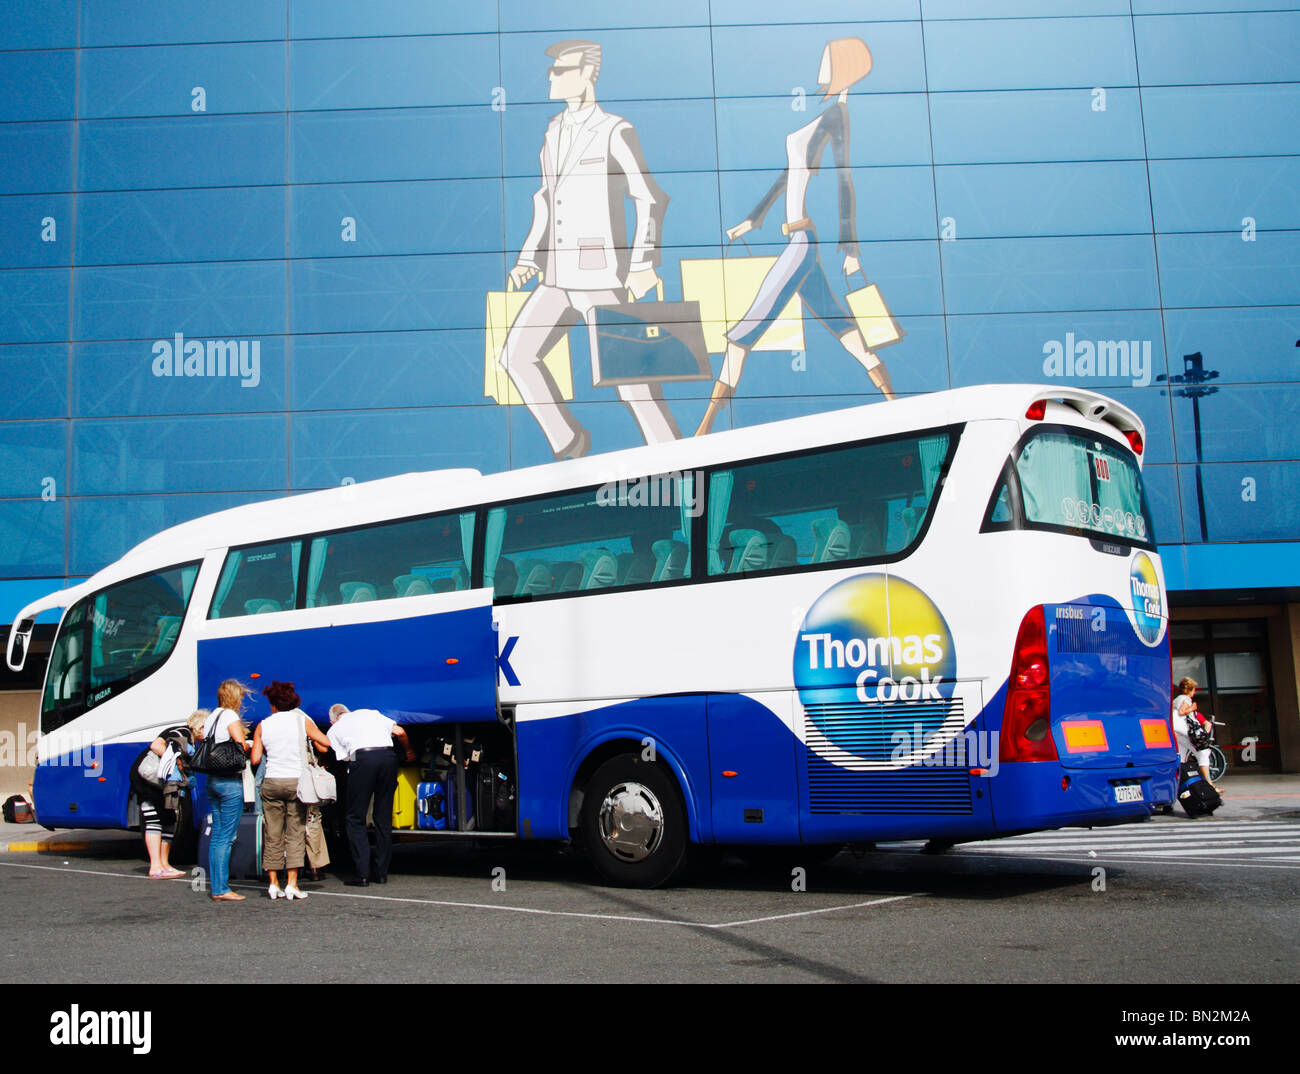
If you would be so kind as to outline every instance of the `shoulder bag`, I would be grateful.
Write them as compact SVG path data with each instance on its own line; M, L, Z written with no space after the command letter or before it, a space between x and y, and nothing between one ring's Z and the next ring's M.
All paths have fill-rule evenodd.
M303 771L299 778L296 798L306 804L319 804L336 801L337 796L337 784L334 775L318 764L312 756L305 728L306 718L305 714L301 717L300 730L300 740L303 752Z
M204 737L197 743L193 754L189 760L189 766L193 771L213 775L229 776L238 775L243 772L246 762L246 757L242 746L232 738L220 743L213 742L220 717L220 711L213 718L211 734L205 729Z

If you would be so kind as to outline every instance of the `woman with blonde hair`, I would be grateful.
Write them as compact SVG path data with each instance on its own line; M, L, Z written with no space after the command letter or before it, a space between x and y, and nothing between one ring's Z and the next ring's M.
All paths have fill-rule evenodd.
M233 773L207 774L206 791L212 816L208 866L211 898L215 901L243 901L245 896L232 891L229 885L229 861L243 809L243 770ZM240 715L244 700L249 691L239 680L229 679L222 682L217 691L218 707L204 723L199 737L218 745L228 741L236 742L244 751L248 748L247 737Z
M855 199L849 160L849 117L847 105L849 89L869 73L873 62L867 45L856 37L829 41L822 55L817 81L826 90L822 101L835 100L815 119L786 138L787 167L749 216L726 233L731 242L760 226L772 205L784 194L785 220L781 227L789 243L765 277L747 314L728 331L724 361L697 435L707 435L720 411L735 392L747 355L796 293L806 308L834 334L842 346L860 363L876 387L889 399L896 397L886 367L868 347L856 322L832 292L819 259L817 235L805 203L810 180L819 172L824 149L830 145L839 185L839 250L843 255L844 276L860 270L855 219Z
M174 787L187 781L186 761L192 743L198 736L209 713L205 710L198 710L189 717L186 725L167 728L160 732L136 761L130 772L130 783L140 810L141 828L150 862L148 875L152 879L175 879L185 876L184 872L173 867L169 859L178 824L188 819L173 797L169 799L169 785Z
M1199 684L1191 677L1184 677L1179 681L1172 705L1171 716L1181 764L1194 752L1200 773L1205 782L1219 791L1219 787L1212 782L1209 771L1210 753L1209 748L1199 749L1192 744L1190 731L1192 723L1203 723L1198 713L1198 706L1194 699Z

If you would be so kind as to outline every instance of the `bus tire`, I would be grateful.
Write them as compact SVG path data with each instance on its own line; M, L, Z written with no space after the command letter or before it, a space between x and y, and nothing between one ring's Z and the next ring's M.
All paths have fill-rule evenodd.
M687 844L687 816L675 779L662 764L644 761L633 753L610 758L595 771L585 785L581 822L584 845L594 867L607 881L621 886L651 888L667 883L684 864Z

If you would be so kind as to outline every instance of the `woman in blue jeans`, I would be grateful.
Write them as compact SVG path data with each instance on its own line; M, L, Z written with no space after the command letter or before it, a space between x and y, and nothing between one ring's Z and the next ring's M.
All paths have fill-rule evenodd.
M229 886L229 862L244 804L242 772L232 775L208 775L206 787L212 818L208 865L211 898L216 901L243 901L245 896L232 891ZM247 750L246 732L240 718L240 711L247 691L243 684L234 679L224 681L218 689L218 707L204 724L203 737L214 736L214 745L233 739Z

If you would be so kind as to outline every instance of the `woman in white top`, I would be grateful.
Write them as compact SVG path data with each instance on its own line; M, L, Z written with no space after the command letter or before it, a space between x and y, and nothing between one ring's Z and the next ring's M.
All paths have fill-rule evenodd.
M229 886L229 861L243 808L243 776L241 772L228 775L208 774L206 782L206 791L212 815L212 827L209 845L209 874L211 898L215 901L243 901L246 897L232 891ZM239 681L231 679L221 683L217 693L219 706L204 724L199 737L204 738L211 736L214 744L232 740L247 749L246 733L239 714L248 689Z
M1192 722L1199 720L1194 696L1198 688L1197 682L1189 677L1185 677L1178 683L1178 692L1173 699L1171 712L1172 722L1178 748L1180 765L1194 752L1202 778L1217 791L1219 788L1213 784L1209 773L1210 749L1195 749L1190 741L1189 728Z
M255 729L251 760L255 768L265 754L267 762L261 789L264 821L263 867L270 877L269 898L302 899L308 897L297 886L298 871L304 864L307 806L297 798L299 780L305 773L307 741L313 742L321 753L329 748L329 741L299 708L300 698L291 682L274 682L262 691L272 707L272 715L261 721ZM282 891L279 885L279 870L287 869L286 885Z

